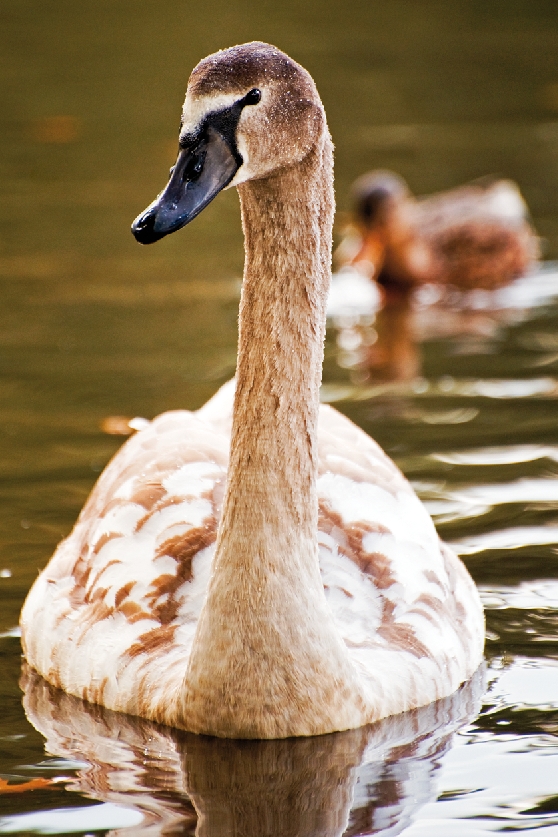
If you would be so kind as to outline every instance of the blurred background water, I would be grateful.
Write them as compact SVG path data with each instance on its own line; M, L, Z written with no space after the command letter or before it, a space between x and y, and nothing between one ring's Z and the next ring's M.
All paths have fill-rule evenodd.
M116 0L79 4L64 0L2 0L0 15L0 833L194 833L198 812L211 811L199 833L340 834L472 835L535 830L558 836L558 426L558 271L551 261L558 258L558 7L555 0L326 0L322 3L163 0L157 4ZM128 231L131 221L162 187L175 155L179 114L189 72L199 59L218 48L253 39L270 40L312 72L324 102L336 148L336 185L340 219L347 210L351 180L372 167L401 172L416 195L444 189L490 173L516 179L530 208L548 264L502 293L440 303L424 298L406 341L416 371L404 381L377 381L366 363L366 347L377 339L374 321L335 323L328 329L323 395L379 441L412 481L445 538L461 553L481 590L487 611L487 685L478 715L479 687L452 704L376 732L371 740L351 736L301 747L204 749L200 741L113 716L58 696L25 675L25 712L22 703L18 613L29 585L74 521L99 471L123 440L102 430L108 416L153 416L166 409L199 407L235 370L237 308L243 249L236 193L224 192L190 227L150 248L139 248ZM245 822L220 807L222 798L275 800ZM330 813L322 820L286 815L298 797L295 789ZM217 763L224 767L207 797L206 780ZM6 783L32 783L6 794Z

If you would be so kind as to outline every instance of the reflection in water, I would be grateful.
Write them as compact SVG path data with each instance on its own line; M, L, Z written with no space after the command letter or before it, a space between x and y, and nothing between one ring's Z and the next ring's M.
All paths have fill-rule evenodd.
M441 758L450 748L453 733L477 713L485 679L482 670L453 696L419 710L386 719L375 726L313 738L264 741L236 741L199 736L157 726L145 720L115 713L84 702L55 690L24 664L21 684L24 691L24 706L28 719L46 739L46 750L50 755L87 763L66 788L90 798L142 812L143 821L126 834L195 834L201 837L224 835L299 837L373 834L396 835L409 825L419 808L435 795L434 777ZM96 830L95 822L88 822L88 830ZM95 808L87 809L94 819Z
M364 366L373 379L388 381L412 381L420 374L421 368L420 354L414 334L413 315L413 303L409 294L394 294L377 313L375 327L377 339L369 348L364 357Z
M464 293L455 289L440 289L430 284L409 292L393 288L379 296L378 291L371 292L374 282L361 273L346 268L334 275L328 309L328 316L335 330L339 365L348 370L353 383L379 382L408 383L416 380L422 372L421 344L428 341L452 338L455 342L454 354L493 354L504 328L525 320L535 306L558 294L558 280L555 264L521 278L507 287L494 291L480 290ZM552 365L558 357L552 335L539 336L536 348L542 342L545 348L551 350L537 366ZM468 394L491 395L495 386L488 383L488 391L483 391L482 381L475 381L475 392ZM517 395L528 395L534 381L522 381L523 389ZM540 379L539 388L548 389L549 379Z

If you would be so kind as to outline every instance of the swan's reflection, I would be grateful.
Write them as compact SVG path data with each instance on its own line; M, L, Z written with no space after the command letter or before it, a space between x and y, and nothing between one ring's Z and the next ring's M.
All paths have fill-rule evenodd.
M206 837L242 835L246 837L306 837L371 834L396 835L407 826L420 806L434 795L434 774L441 756L449 749L453 732L476 714L483 686L482 672L450 698L366 728L314 738L271 741L244 741L224 740L188 734L88 704L53 689L29 668L24 666L21 683L24 691L24 707L29 721L46 739L46 749L50 755L86 762L68 788L94 799L140 810L144 818L141 825L111 833L151 835L190 834Z

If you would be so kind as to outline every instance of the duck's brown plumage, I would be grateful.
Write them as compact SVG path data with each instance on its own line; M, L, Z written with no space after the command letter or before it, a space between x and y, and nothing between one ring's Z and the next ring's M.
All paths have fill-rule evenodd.
M538 240L527 218L526 206L516 185L508 180L477 181L449 191L415 199L402 178L388 171L374 171L360 177L353 186L354 225L358 235L358 243L341 246L338 255L340 262L360 263L380 285L395 292L398 288L403 291L425 283L449 284L463 290L479 288L491 290L502 286L526 272L538 256Z

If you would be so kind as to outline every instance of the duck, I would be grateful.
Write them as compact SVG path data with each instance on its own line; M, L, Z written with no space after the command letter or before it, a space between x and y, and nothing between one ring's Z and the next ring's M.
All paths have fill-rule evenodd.
M478 590L462 562L438 537L433 522L405 477L376 443L346 417L319 401L334 216L333 153L325 112L311 75L272 44L253 42L222 50L203 59L190 74L181 121L178 155L166 187L131 226L138 242L148 245L190 223L224 188L237 187L245 242L245 264L239 311L237 375L197 411L177 410L160 415L128 439L102 472L73 528L34 583L23 606L20 623L24 655L29 665L52 685L88 702L195 733L227 738L270 739L311 736L357 728L449 696L477 670L483 657L484 621Z
M353 266L379 284L388 302L425 284L448 286L465 292L477 289L492 291L504 286L525 273L533 266L539 255L539 241L528 219L527 207L517 185L506 179L484 178L447 191L416 199L402 177L388 170L374 170L359 177L351 186L354 220L336 252L338 264Z

